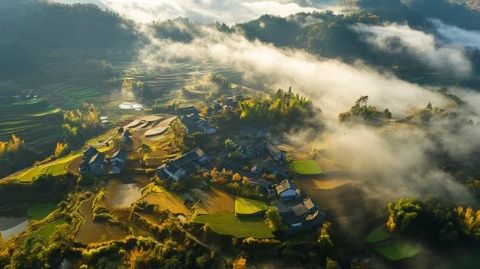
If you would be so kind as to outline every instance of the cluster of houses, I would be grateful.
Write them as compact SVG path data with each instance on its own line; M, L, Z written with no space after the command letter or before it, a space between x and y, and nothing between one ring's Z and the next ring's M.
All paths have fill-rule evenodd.
M105 154L101 153L94 147L90 146L87 150L84 151L82 160L79 167L79 171L81 175L88 175L99 176L107 174L110 168L112 174L120 174L127 160L128 154L126 150L122 149L117 150L110 158L106 158Z
M204 119L200 117L200 116L197 110L194 106L186 106L188 107L176 108L176 112L185 128L186 132L189 133L200 132L204 134L213 134L217 132L217 130L214 126Z
M242 95L237 95L233 96L226 97L222 100L214 100L212 104L208 107L208 115L213 115L221 113L224 111L229 110L233 110L237 108L240 101L246 100L244 99L246 98Z
M183 155L182 156L159 167L156 172L158 177L163 180L168 180L179 181L197 172L200 168L208 166L210 159L201 149L197 148Z

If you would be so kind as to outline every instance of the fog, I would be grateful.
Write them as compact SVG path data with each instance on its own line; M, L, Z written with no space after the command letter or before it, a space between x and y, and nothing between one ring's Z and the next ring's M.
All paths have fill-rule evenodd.
M408 25L401 25L393 23L394 24L376 25L372 25L358 24L352 27L356 31L361 34L366 42L380 50L394 54L401 54L405 52L410 54L416 58L420 59L429 65L441 71L445 74L452 74L458 77L467 77L471 75L472 71L472 64L466 56L463 49L449 44L439 44L434 35L410 28Z
M431 22L435 25L436 29L441 36L451 42L457 45L464 47L471 47L475 48L480 49L480 31L472 31L463 29L458 27L454 25L449 25L444 23L438 19L431 19Z
M183 17L203 23L209 23L219 21L229 24L251 20L265 14L282 16L286 16L300 12L311 12L331 8L336 4L337 0L239 0L177 0L173 1L169 0L104 0L52 0L52 1L64 3L93 3L114 11L130 19L143 23L149 23L153 21L171 19L179 17Z

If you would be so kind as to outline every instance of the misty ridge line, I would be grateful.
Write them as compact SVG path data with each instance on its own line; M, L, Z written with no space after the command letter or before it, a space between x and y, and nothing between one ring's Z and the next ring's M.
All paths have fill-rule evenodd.
M135 21L139 23L150 23L153 21L172 19L180 17L184 17L203 23L209 23L221 21L229 25L257 18L262 15L267 14L275 15L284 17L295 13L321 11L328 9L335 9L337 0L314 1L296 0L231 0L227 1L221 0L196 1L192 0L177 0L173 1L167 0L63 0L52 0L52 2L63 3L92 3L104 8L112 10L127 18Z

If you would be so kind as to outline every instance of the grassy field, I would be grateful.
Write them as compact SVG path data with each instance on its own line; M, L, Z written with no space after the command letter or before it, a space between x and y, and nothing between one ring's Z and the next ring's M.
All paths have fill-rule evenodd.
M145 189L146 194L143 200L151 204L157 205L160 209L167 210L173 213L178 214L187 214L190 210L184 205L182 197L173 193L168 192L168 191L161 187L156 185L150 184Z
M422 247L417 244L404 241L396 241L383 246L374 247L379 254L392 261L396 261L405 259L413 257L420 253L422 251Z
M368 243L375 243L383 241L391 237L390 233L386 230L386 228L382 225L383 226L378 227L375 229L369 234L367 236L365 240Z
M308 189L317 190L333 190L339 188L348 184L354 183L356 182L348 178L343 178L339 177L339 178L324 179L306 178L301 179L301 185Z
M268 209L268 205L265 203L261 201L255 200L239 197L238 196L235 200L235 213L237 216L240 215L254 215L265 211Z
M52 203L38 203L28 209L27 213L28 217L32 220L40 220L44 218L50 214L50 213L56 209L56 205Z
M214 231L219 234L224 235L230 235L239 238L253 237L258 238L273 238L274 236L270 230L264 222L263 217L252 217L245 219L241 219L230 213L215 213L217 214L200 215L194 218L193 222L196 223L207 224Z
M67 173L67 165L72 161L81 156L80 154L72 154L67 156L42 165L34 166L25 170L23 170L7 177L7 179L14 180L18 180L22 182L30 182L38 177L43 174L50 174L56 176L63 175Z
M213 188L209 191L203 191L199 189L193 189L191 190L195 197L199 199L199 203L198 203L196 208L196 212L200 214L223 213L234 213L235 207L235 198L231 195L223 191L218 189Z
M289 167L291 171L297 174L302 175L317 175L322 174L322 170L316 161L312 160L300 160L296 161L293 161L289 163Z
M38 230L34 232L29 236L34 237L38 237L46 239L50 238L56 231L58 231L60 226L68 223L65 220L61 219L60 220L56 220L47 224L43 226Z

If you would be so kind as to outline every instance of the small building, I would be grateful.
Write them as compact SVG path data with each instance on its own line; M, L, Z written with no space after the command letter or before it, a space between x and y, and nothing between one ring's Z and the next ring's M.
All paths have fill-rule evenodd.
M178 115L182 116L183 115L194 114L198 114L198 112L195 106L191 105L191 106L180 107L175 109L175 113Z
M121 133L120 138L121 140L126 143L131 143L132 141L132 136L131 132L127 129L126 129Z
M98 154L98 153L97 149L91 146L89 146L83 153L83 160L87 161L87 164L91 158L97 154Z
M267 149L272 158L275 162L282 163L286 160L286 152L285 152L281 150L277 147L272 145L273 144L268 143L267 145Z
M193 173L197 171L199 167L206 164L208 158L202 150L197 148L189 152L178 158L157 168L157 174L161 179L166 180L173 180L178 181Z
M279 207L280 215L284 224L287 228L287 234L314 229L321 225L325 221L326 217L325 213L319 209L317 205L309 198L305 198L302 202L293 205L289 204L281 204Z
M105 155L101 153L97 153L96 155L91 158L88 164L89 164L89 171L91 174L96 176L103 175L106 173L105 164Z
M280 184L274 185L273 186L275 189L277 195L280 199L285 201L292 200L296 198L300 197L300 191L292 181L288 180L283 180Z
M127 160L128 154L126 150L122 149L120 149L113 154L110 160L111 165L113 174L120 174Z
M89 160L82 160L79 166L79 170L80 174L85 175L85 174L89 174L90 173L90 169Z
M201 117L197 114L189 114L181 117L181 120L184 126L187 133L202 132L200 133L207 134L212 134L216 133L217 129L204 119L200 118Z
M215 134L217 131L217 129L210 124L210 123L203 119L201 119L197 122L197 126L200 131L204 134Z

